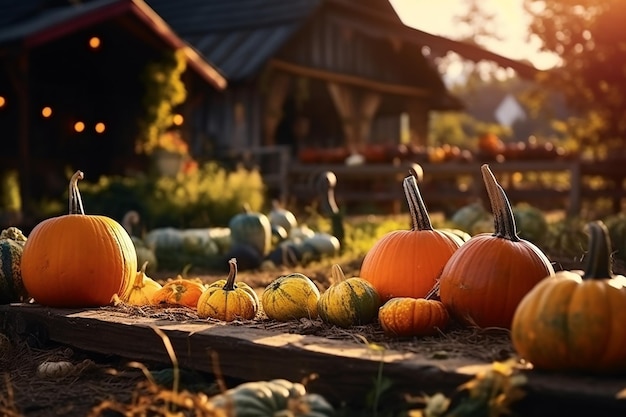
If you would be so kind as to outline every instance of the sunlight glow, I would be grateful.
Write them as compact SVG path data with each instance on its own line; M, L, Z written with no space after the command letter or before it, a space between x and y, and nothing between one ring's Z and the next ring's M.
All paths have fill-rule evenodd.
M537 69L547 69L556 65L560 62L558 56L547 52L540 52L541 41L535 36L527 36L530 18L523 9L523 0L482 0L479 4L486 12L495 14L493 31L502 40L494 39L481 39L484 43L483 48L498 54L516 60L529 60ZM464 35L455 18L467 9L467 2L463 0L439 0L435 2L427 0L389 0L401 19L406 25L429 33L454 39L458 39Z

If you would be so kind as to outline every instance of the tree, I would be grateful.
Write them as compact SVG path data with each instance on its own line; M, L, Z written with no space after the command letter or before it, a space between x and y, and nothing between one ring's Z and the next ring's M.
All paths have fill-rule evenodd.
M626 33L623 29L623 23L626 19L626 2L622 0L605 0L601 2L594 0L525 0L525 7L532 17L529 33L542 39L544 50L555 52L561 57L562 65L541 75L538 81L545 86L558 89L563 92L570 107L578 112L581 116L568 125L573 127L570 133L578 137L582 146L608 149L623 147L626 136Z

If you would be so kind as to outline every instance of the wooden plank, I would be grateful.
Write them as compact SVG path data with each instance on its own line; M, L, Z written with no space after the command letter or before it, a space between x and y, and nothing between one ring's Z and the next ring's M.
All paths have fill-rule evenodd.
M212 323L199 320L176 321L133 316L110 309L71 310L46 308L37 305L14 304L0 306L0 323L4 323L5 331L20 334L38 335L51 341L102 354L112 354L134 360L169 364L169 358L161 340L151 326L158 327L169 336L182 367L212 373L218 367L225 376L248 380L263 380L273 378L284 378L297 381L316 373L318 377L309 383L310 390L325 395L332 403L363 404L363 398L372 388L382 360L384 377L393 381L393 393L399 401L404 401L404 394L420 395L439 391L451 395L458 385L466 381L476 372L487 369L490 365L471 358L456 357L434 360L417 353L398 350L386 350L382 359L380 352L371 350L356 338L354 342L301 334L292 334L270 329L242 324ZM616 394L626 387L626 376L610 378L525 371L528 377L527 396L519 405L522 415L542 416L563 415L573 416L592 415L600 411L606 417L626 415L626 401L615 399ZM212 352L217 354L217 363L212 363Z

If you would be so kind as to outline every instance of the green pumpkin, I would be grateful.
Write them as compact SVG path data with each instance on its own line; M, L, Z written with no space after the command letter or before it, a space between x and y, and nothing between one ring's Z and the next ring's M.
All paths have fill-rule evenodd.
M375 288L367 281L359 277L346 278L341 268L338 264L333 264L331 272L331 280L332 284L320 296L317 307L319 316L323 321L344 328L357 325L364 325L370 323L377 317L378 311L381 305L381 300L379 295Z
M246 205L243 212L232 217L228 226L231 232L231 243L234 247L238 244L246 244L255 248L261 256L267 255L271 249L272 231L270 222L268 218L264 213L254 212Z
M320 297L320 292L316 285L310 278L303 274L294 272L289 274L278 277L265 287L261 295L261 302L264 311L268 318L279 321L288 321L293 319L308 318L314 319L318 317L317 304Z
M146 262L148 262L148 265L146 269L146 274L150 275L158 271L158 263L156 255L153 249L147 246L144 241L140 238L136 236L131 235L131 239L134 245L137 256L137 264L142 265Z
M457 210L452 216L450 220L454 228L460 229L469 233L473 228L475 223L488 219L492 224L492 219L489 218L491 213L483 206L482 202L475 202L466 205Z
M28 294L23 284L20 264L24 245L27 239L19 229L15 227L10 227L0 232L0 303L3 304L14 302L20 302L24 301L28 298Z
M613 257L622 261L626 261L626 213L619 213L608 216L603 220L608 230L612 248L615 250Z
M298 246L299 251L303 256L303 260L306 262L318 261L323 258L332 257L338 255L340 251L340 243L337 237L327 233L318 232L310 236L303 239Z
M535 207L525 203L521 203L516 205L512 208L519 237L537 244L542 243L548 229L548 224L543 211Z
M322 395L311 393L307 393L305 387L299 383L295 383L282 379L277 379L268 381L256 381L244 383L215 396L211 397L209 401L219 410L222 410L238 417L250 417L287 415L297 417L328 417L335 416L335 410Z
M275 200L272 203L272 209L268 215L270 222L273 227L278 226L284 228L288 235L290 231L291 229L297 227L298 223L297 219L294 214L290 211L286 209L281 206L279 201Z

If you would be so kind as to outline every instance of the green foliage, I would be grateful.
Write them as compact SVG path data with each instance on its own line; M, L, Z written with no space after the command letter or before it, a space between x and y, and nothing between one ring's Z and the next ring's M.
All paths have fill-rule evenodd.
M181 78L186 69L186 59L182 50L166 53L162 60L149 63L141 77L145 88L145 94L143 100L145 114L140 123L141 134L137 146L139 151L149 154L158 146L159 138L166 130L172 126L175 107L181 104L186 100L187 94L185 86Z
M254 210L261 210L264 204L264 186L260 173L239 168L233 171L227 171L215 163L210 162L202 166L197 172L173 177L152 177L148 176L130 177L102 177L97 183L81 182L80 187L86 212L90 214L102 214L120 220L128 210L135 210L140 214L144 228L148 230L158 227L173 227L180 228L226 226L230 218L241 211L245 202Z
M20 193L19 176L18 172L15 170L9 170L3 172L0 176L0 212L4 211L9 212L17 212L21 211L22 205L21 197Z

